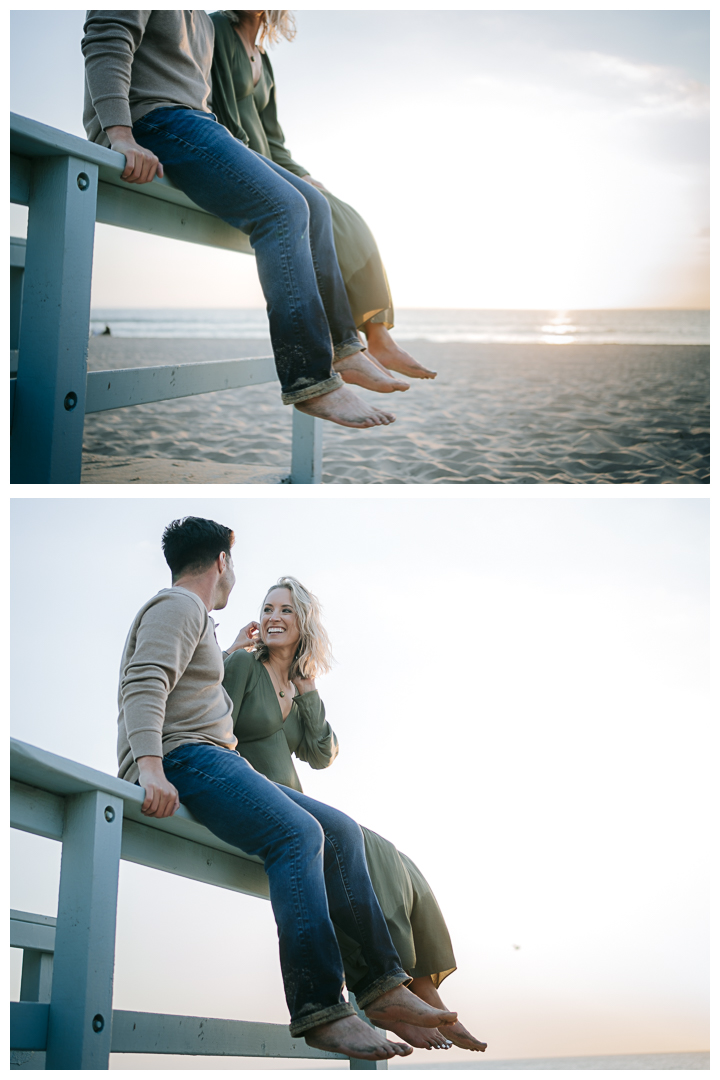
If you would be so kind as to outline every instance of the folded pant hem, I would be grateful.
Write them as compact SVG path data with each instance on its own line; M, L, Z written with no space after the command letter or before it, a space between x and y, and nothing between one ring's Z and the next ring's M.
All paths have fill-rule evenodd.
M302 1035L320 1025L349 1016L355 1016L355 1011L350 1003L344 1002L319 1010L307 1017L291 1022L290 1027L290 1034L294 1037Z

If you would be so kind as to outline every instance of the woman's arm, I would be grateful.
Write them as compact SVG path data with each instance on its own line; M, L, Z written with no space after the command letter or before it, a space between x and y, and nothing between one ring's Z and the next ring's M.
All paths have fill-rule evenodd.
M215 28L211 81L212 88L210 106L219 123L226 127L235 138L248 145L249 139L241 124L233 76L234 52L237 43L235 32L226 17L219 12L210 16Z
M325 718L325 711L323 703L315 689L299 692L294 699L299 711L303 729L303 736L294 754L301 760L308 762L313 769L327 768L335 759L339 751L339 744L331 727Z
M229 654L225 654L223 687L232 700L233 706L232 715L234 725L237 721L238 715L244 698L250 687L251 677L256 669L256 661L251 654L241 648Z
M299 177L309 178L308 170L296 163L285 146L285 137L278 120L275 82L271 63L268 56L264 53L263 62L267 67L273 83L268 104L264 110L259 114L270 148L272 160L277 164Z

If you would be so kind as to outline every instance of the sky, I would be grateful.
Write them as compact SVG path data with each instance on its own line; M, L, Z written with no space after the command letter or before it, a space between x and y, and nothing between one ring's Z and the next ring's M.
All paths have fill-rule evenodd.
M298 37L272 49L281 121L294 158L365 216L379 243L397 307L506 308L708 307L709 301L708 111L709 11L297 11ZM253 258L98 225L93 293L95 307L263 307ZM83 12L19 10L11 13L11 106L14 111L82 136L82 37ZM24 213L15 210L13 230L21 234Z
M170 580L158 545L164 525L187 512L209 517L235 528L238 583L227 609L217 614L219 643L225 647L256 613L269 585L287 572L301 579L322 601L337 664L319 687L341 746L336 764L318 773L299 763L303 788L392 840L421 867L437 896L454 941L459 970L443 984L443 998L489 1046L486 1059L696 1050L708 1048L706 863L710 843L706 797L708 501L694 498L474 498L266 496L224 500L164 490L159 497L12 499L12 735L22 740L114 775L117 671L125 636L137 608ZM273 923L268 903L123 863L120 876L115 1008L287 1023ZM56 913L59 844L15 832L11 907L52 915ZM453 1049L448 1062L467 1057Z

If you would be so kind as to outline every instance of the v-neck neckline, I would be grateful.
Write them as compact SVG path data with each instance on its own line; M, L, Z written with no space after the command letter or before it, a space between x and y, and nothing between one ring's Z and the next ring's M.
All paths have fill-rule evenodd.
M288 712L287 716L283 716L282 707L279 698L279 696L268 670L264 663L260 662L260 666L266 675L271 685L275 701L280 713L283 726L288 719L295 701L295 694L291 699L290 709Z
M265 70L264 65L264 53L256 44L256 50L260 60L260 71L257 82L252 81L254 78L254 72L251 59L244 42L237 30L233 30L242 53L247 61L251 71L253 92L256 89L262 79Z

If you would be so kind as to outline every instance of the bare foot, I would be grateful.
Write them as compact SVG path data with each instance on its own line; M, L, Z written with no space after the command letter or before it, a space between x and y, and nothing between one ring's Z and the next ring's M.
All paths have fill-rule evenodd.
M369 428L375 426L387 425L395 421L395 415L373 406L368 405L347 386L343 386L328 393L307 400L295 405L296 409L309 415L353 428Z
M342 377L345 382L359 385L367 389L380 393L389 393L409 389L409 384L401 381L385 371L363 352L359 351L350 356L333 362L333 369Z
M388 1029L405 1041L415 1047L428 1050L435 1049L450 1049L453 1043L436 1028L426 1028L393 1020Z
M305 1035L305 1041L309 1046L355 1058L371 1060L383 1060L396 1056L406 1056L412 1053L412 1047L404 1043L394 1043L385 1039L375 1030L356 1016L348 1016L314 1028Z
M476 1038L460 1023L456 1021L455 1025L443 1026L438 1030L451 1041L455 1045L466 1050L484 1052L487 1047L487 1043L481 1041Z
M437 372L427 369L404 350L399 347L383 324L366 323L364 328L368 343L368 350L374 359L382 364L385 369L391 369L407 377L415 378L432 379L436 378Z
M438 1024L438 1031L455 1045L464 1049L484 1052L488 1044L476 1038L461 1023L457 1021L449 1024ZM411 991L425 1002L438 1009L445 1008L444 1004L430 977L422 977L414 979L410 987Z
M367 1017L381 1029L392 1028L393 1023L397 1021L417 1026L431 1028L439 1028L441 1024L452 1025L457 1021L457 1013L443 1008L437 1009L427 1003L403 986L397 986L371 1002L364 1010Z

